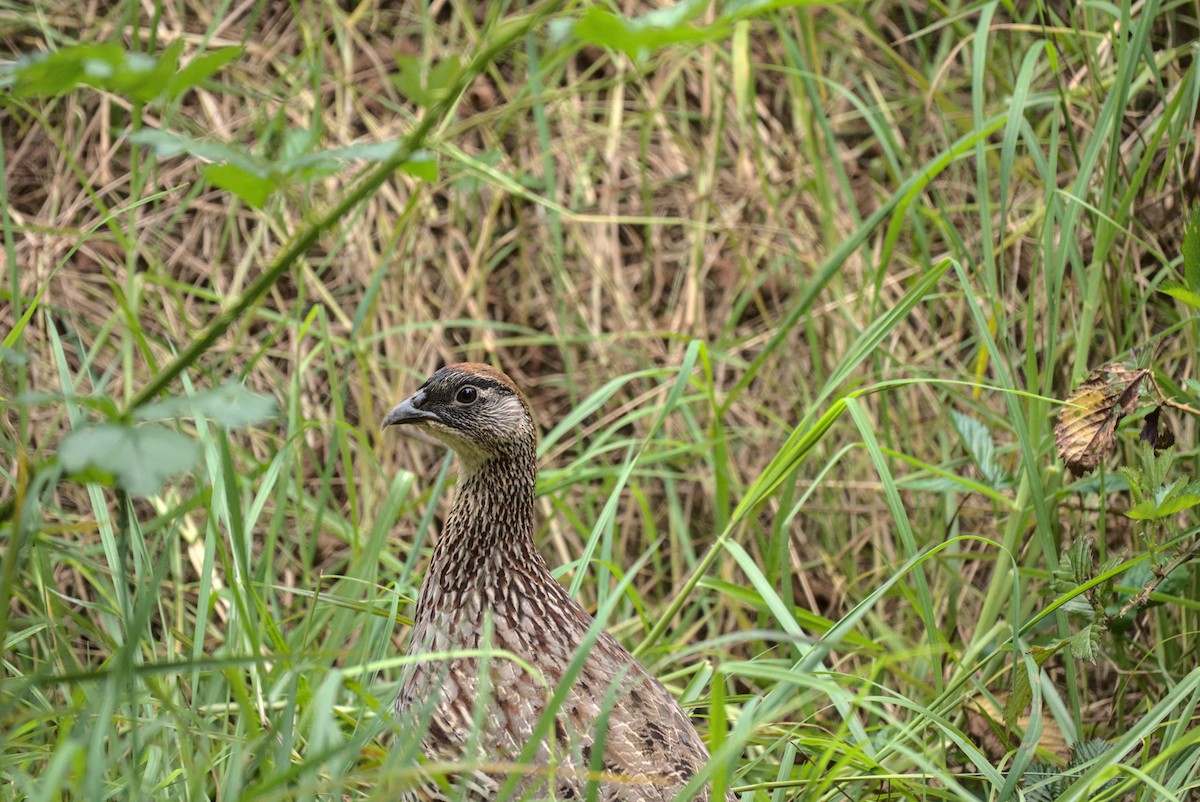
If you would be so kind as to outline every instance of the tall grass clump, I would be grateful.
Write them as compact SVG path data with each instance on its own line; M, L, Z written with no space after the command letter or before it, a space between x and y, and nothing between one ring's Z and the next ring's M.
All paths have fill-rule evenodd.
M0 219L3 259L0 358L0 788L7 799L396 799L420 768L389 717L415 593L454 484L450 461L439 449L379 432L381 415L441 362L469 359L502 366L529 393L542 431L538 542L561 579L689 708L714 753L709 778L748 800L1188 800L1200 796L1200 573L1197 568L1200 246L1196 144L1200 13L1192 2L910 4L777 2L348 4L319 0L214 5L190 0L72 4L39 0L0 8ZM1059 410L1098 414L1092 471L1068 471L1055 449Z

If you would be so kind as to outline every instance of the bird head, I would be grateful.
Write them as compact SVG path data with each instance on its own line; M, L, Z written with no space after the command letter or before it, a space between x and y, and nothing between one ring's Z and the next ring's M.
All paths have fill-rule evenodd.
M471 469L491 460L532 456L536 445L536 433L528 402L509 377L488 365L476 363L459 363L440 368L414 393L391 410L383 421L383 426L413 425L433 436L455 452L466 468Z

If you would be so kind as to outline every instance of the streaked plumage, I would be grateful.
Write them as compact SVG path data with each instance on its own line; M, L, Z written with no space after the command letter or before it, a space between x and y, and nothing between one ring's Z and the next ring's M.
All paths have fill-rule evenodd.
M420 749L431 760L469 764L477 768L457 772L449 794L432 782L408 793L408 799L456 799L491 800L505 783L593 619L554 578L532 542L537 438L527 401L508 377L485 364L461 363L438 370L418 391L391 411L383 425L415 424L456 451L461 464L460 485L419 595L409 652L417 655L487 647L486 628L490 626L492 647L510 652L534 670L502 657L420 661L407 671L396 704L397 715L413 727L430 718ZM511 799L587 799L589 765L600 765L597 798L603 802L666 802L708 761L707 749L675 698L607 632L600 633L545 739L540 741ZM597 719L609 694L613 698L602 756L594 755ZM484 689L480 688L481 664L487 666ZM709 800L707 789L695 798Z

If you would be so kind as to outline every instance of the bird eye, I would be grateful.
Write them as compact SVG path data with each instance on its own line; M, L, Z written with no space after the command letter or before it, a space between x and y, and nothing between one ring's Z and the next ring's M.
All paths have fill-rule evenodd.
M473 404L477 400L478 394L477 388L473 386L468 385L459 389L455 396L455 401L460 404L465 405Z

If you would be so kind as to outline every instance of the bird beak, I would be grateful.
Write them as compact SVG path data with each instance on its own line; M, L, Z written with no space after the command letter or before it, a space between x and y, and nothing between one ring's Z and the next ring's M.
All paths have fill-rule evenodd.
M434 413L420 408L425 401L426 396L424 390L419 390L393 408L384 419L381 428L385 428L395 425L421 423L427 421L439 421L439 417Z

